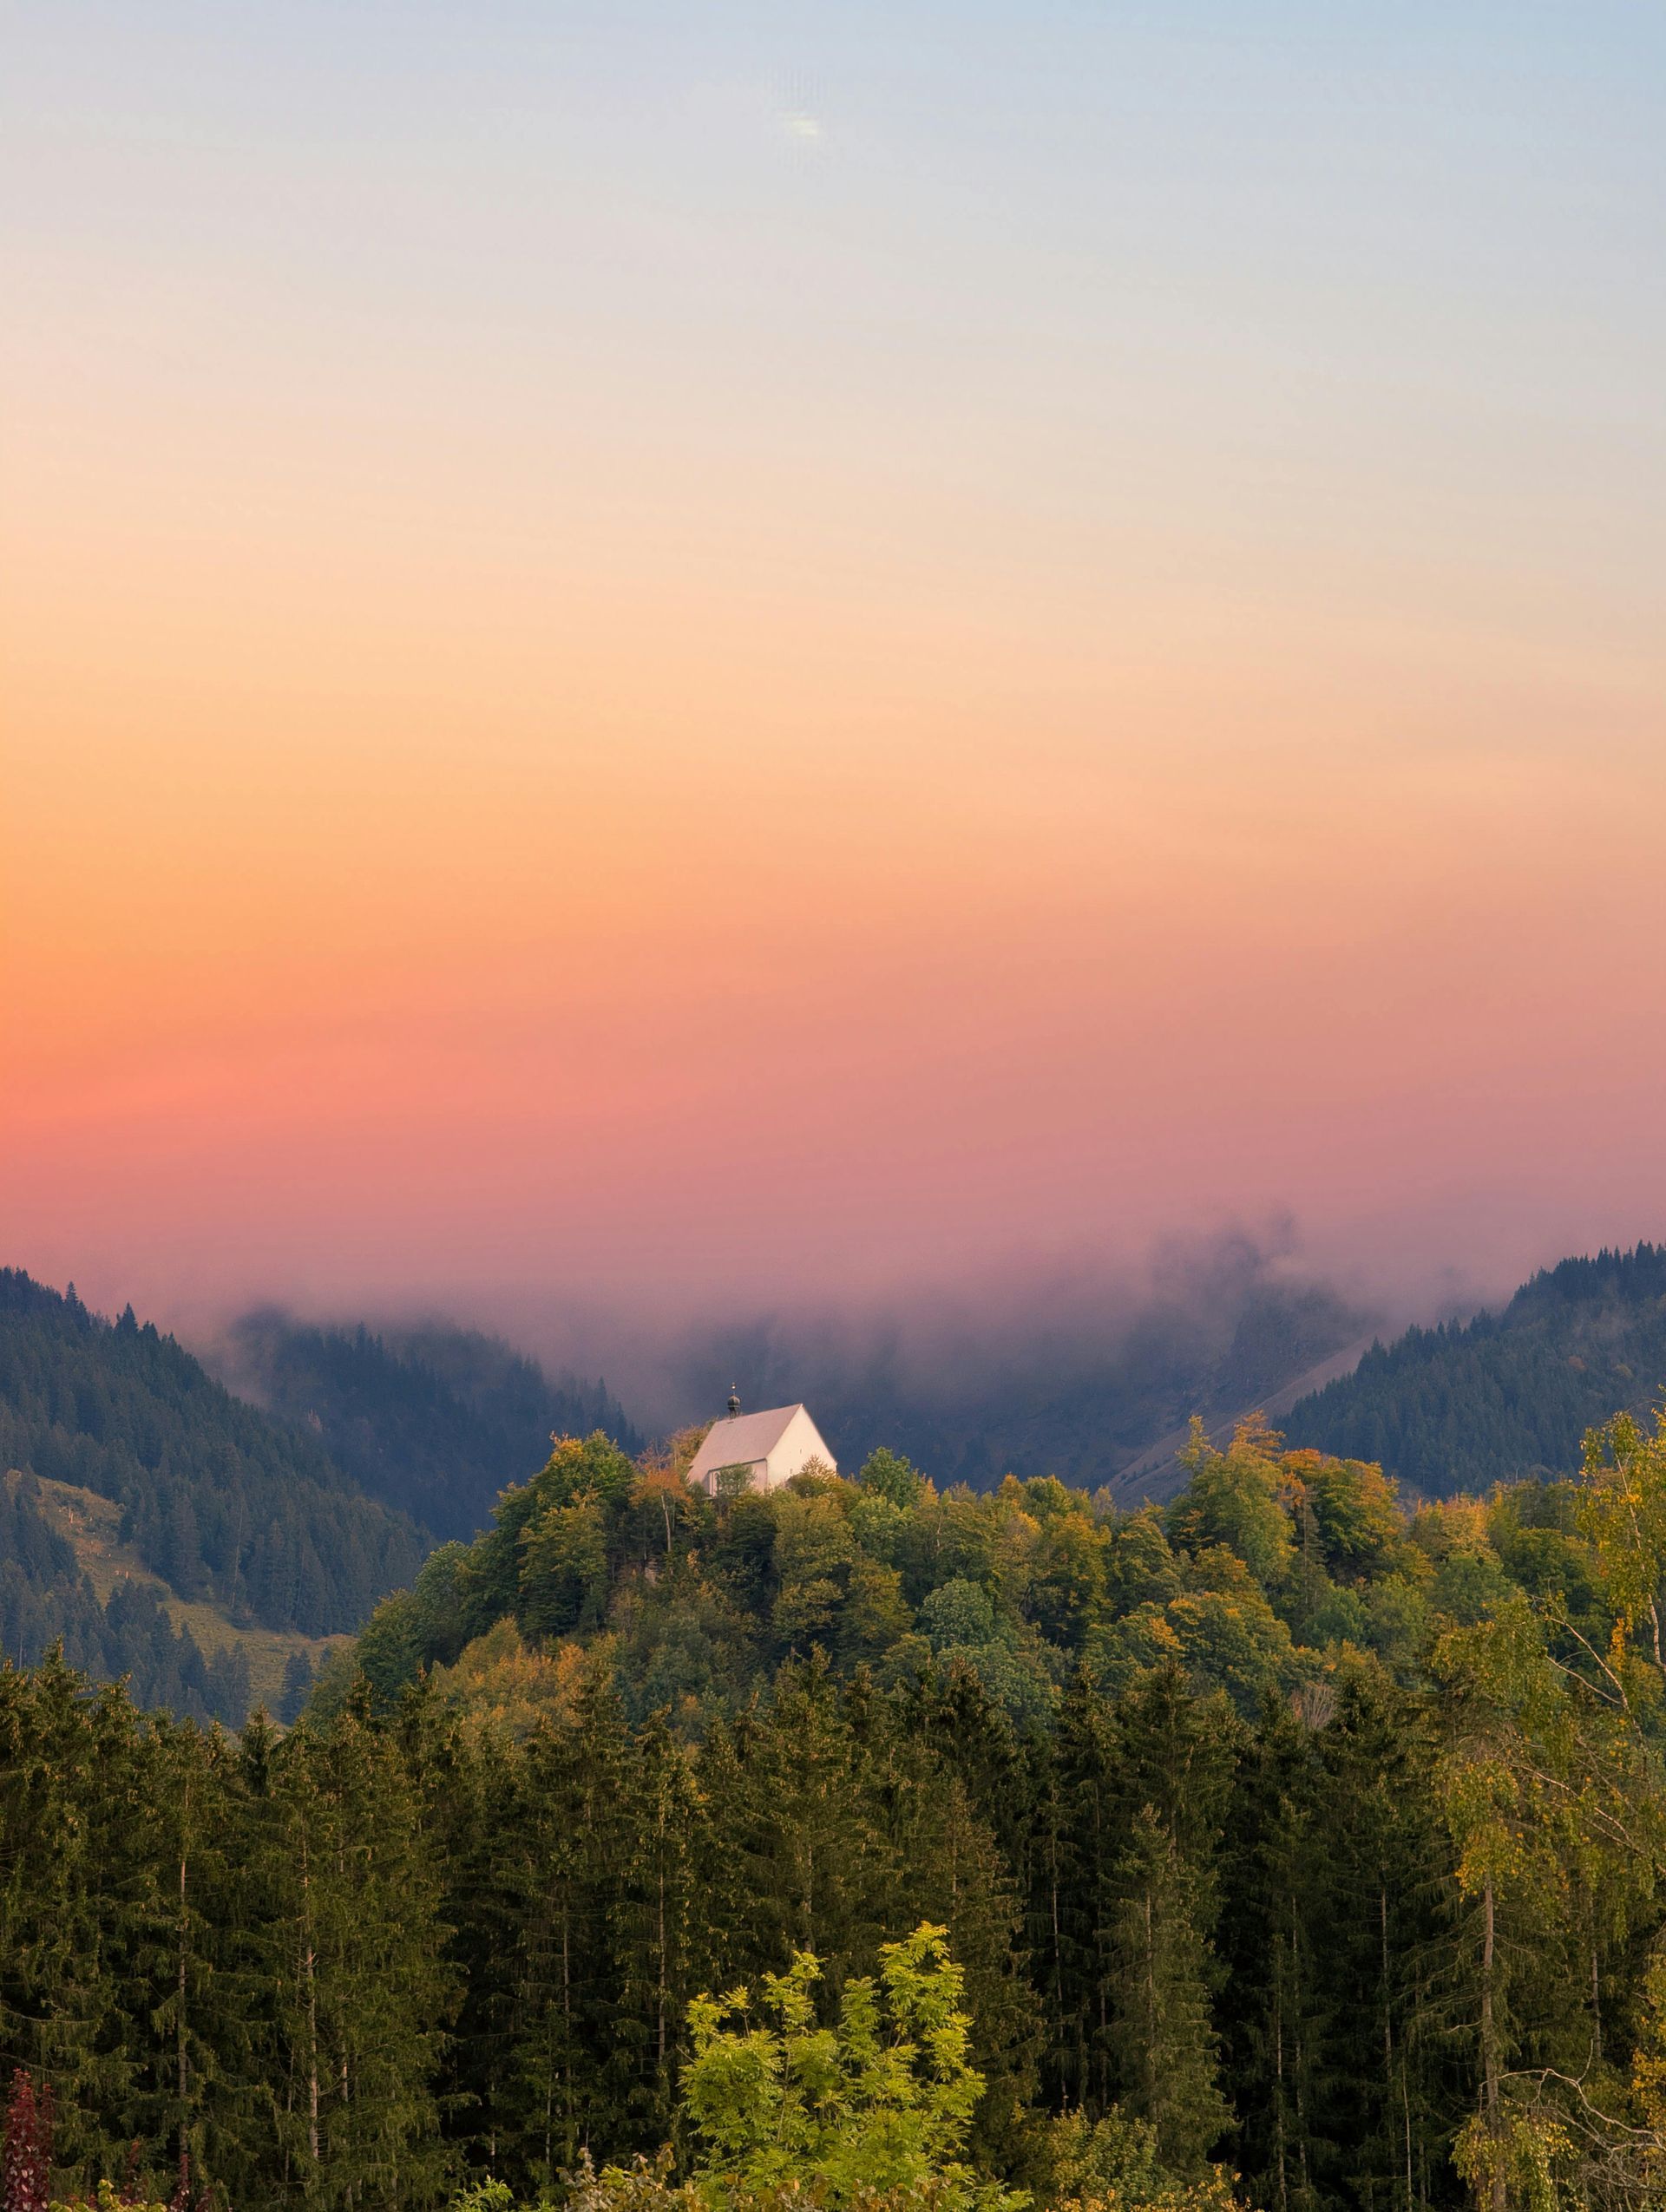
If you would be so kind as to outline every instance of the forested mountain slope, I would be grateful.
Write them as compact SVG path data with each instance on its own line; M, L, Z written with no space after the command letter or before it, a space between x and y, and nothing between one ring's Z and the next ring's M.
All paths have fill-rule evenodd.
M543 1463L553 1435L604 1431L630 1452L644 1442L604 1385L566 1377L552 1382L537 1363L486 1335L440 1325L373 1333L369 1329L309 1325L268 1308L245 1316L232 1329L220 1354L223 1378L318 1441L361 1490L418 1521L439 1537L469 1537L483 1526L500 1492Z
M16 1271L0 1270L0 1474L11 1470L85 1491L120 1507L121 1541L181 1600L210 1603L231 1620L317 1638L357 1626L380 1594L412 1577L429 1544L412 1521L361 1495L318 1444L228 1393L176 1341L126 1312L114 1325ZM39 1504L27 1485L10 1492L17 1541L6 1553L7 1647L36 1646L70 1589L62 1548L42 1537Z
M189 1633L175 1628L159 1588L137 1578L124 1578L102 1598L48 1504L43 1486L31 1476L0 1474L0 1648L12 1664L36 1663L54 1642L61 1639L66 1660L97 1680L128 1677L133 1698L146 1706L240 1726L252 1700L249 1659L233 1644L208 1655Z
M1641 1243L1634 1250L1570 1259L1532 1278L1499 1312L1430 1329L1418 1328L1365 1354L1355 1371L1296 1404L1281 1423L1289 1441L1379 1463L1398 1479L1429 1496L1446 1497L1536 1469L1566 1474L1577 1466L1584 1433L1620 1406L1642 1413L1666 1401L1666 1247Z

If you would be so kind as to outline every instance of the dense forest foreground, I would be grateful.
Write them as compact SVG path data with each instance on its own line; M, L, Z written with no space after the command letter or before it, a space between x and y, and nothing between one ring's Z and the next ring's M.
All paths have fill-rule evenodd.
M54 2186L169 2198L180 2167L226 2206L422 2207L467 2189L484 2205L570 2184L648 2209L699 2163L702 2122L689 2100L708 1993L751 1989L718 2071L744 2108L763 2110L787 2077L762 1980L814 1954L800 2055L823 2105L909 2070L863 1989L912 1930L942 1929L967 2039L963 2182L928 2174L922 2202L975 2185L1118 2208L1256 2204L1269 2212L1666 2204L1666 1671L1658 1600L1666 1551L1666 1442L1623 1418L1591 1437L1582 1473L1407 1512L1377 1467L1291 1450L1253 1423L1223 1452L1197 1438L1172 1504L1131 1513L1050 1479L941 1494L902 1458L876 1452L853 1482L809 1472L772 1495L693 1494L680 1474L692 1444L634 1462L602 1435L563 1442L474 1544L444 1547L325 1676L298 1725L226 1733L137 1711L120 1688L94 1692L59 1662L0 1673L0 2058L55 2100ZM863 2200L805 2122L769 2171L832 2204ZM586 2182L586 2167L668 2146L673 2178Z

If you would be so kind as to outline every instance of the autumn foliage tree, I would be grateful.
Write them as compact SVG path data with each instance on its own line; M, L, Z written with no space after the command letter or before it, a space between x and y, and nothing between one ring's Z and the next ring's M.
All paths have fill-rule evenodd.
M52 2094L49 2084L37 2093L30 2072L21 2067L15 2069L5 2116L3 2169L0 2173L0 2212L48 2212L53 2130Z

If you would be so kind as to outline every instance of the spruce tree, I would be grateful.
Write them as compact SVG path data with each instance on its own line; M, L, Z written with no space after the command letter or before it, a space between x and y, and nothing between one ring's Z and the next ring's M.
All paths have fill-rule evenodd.
M710 1803L688 1749L676 1741L660 1715L640 1730L628 1754L623 1844L610 1928L617 1986L613 2071L624 2122L624 2141L650 2150L667 2139L674 2114L677 2071L685 2049L688 2004L709 1979L712 1945L707 1876L716 1847Z
M527 1742L524 1755L525 1818L514 1862L505 1868L508 1898L521 1929L511 2049L502 2109L503 2140L523 2169L547 2187L587 2148L604 2149L621 2135L621 2092L611 2060L620 2002L612 1918L629 1812L624 1790L628 1745L624 1715L604 1666L596 1664L581 1684L574 1724L552 1724Z
M202 2186L251 2187L262 2143L261 2104L248 2019L252 2001L242 1933L244 1862L248 1835L244 1764L233 1744L218 1731L206 1736L190 1724L163 1724L155 1739L153 1770L157 1880L147 1903L150 1994L146 2010L151 2037L148 2098L141 2114L141 2131L162 2161L169 2155Z
M440 1884L423 1829L417 1793L397 1746L373 1730L365 1700L358 1698L325 1735L298 1728L279 1743L259 1742L251 1749L264 1768L258 1874L269 1996L255 2056L271 2087L275 2157L289 2184L307 2203L327 2207L423 2203L436 2195L445 2168L433 2087L456 1990L439 1914Z
M1223 1855L1228 1875L1220 1940L1226 1967L1221 2002L1234 2100L1244 2120L1237 2156L1259 2182L1271 2212L1317 2212L1333 2201L1327 2186L1342 2156L1329 2137L1335 2117L1328 2093L1328 2043L1335 1993L1323 1965L1333 1940L1329 1836L1324 1823L1326 1777L1312 1729L1284 1707L1272 1703L1242 1762Z
M1106 2113L1116 2095L1109 2054L1110 1994L1106 1946L1117 1902L1116 1873L1126 1816L1111 1780L1120 1761L1112 1708L1081 1676L1065 1701L1054 1737L1032 1746L1033 1803L1027 1931L1033 1967L1050 2015L1046 2072L1052 2101L1099 2120Z
M0 1832L6 1839L6 1879L0 1891L0 2036L8 2052L51 2084L58 2102L58 2163L92 2179L133 2133L138 2073L131 1947L151 1833L150 1807L140 1766L140 1723L119 1688L88 1699L84 1685L54 1651L32 1675L0 1667Z
M725 1984L766 1971L784 1971L796 1951L812 1950L825 1960L833 1986L872 1965L881 1941L900 1932L890 1922L898 1891L897 1851L875 1798L872 1755L847 1720L829 1669L820 1655L782 1668L771 1710L749 1711L732 1728L714 1731L703 1758L703 1779L715 1808L718 1845L711 1891L719 1936L719 1980Z
M1112 2006L1108 2036L1124 2104L1128 2112L1153 2127L1163 2163L1181 2176L1198 2174L1232 2120L1218 2084L1218 2043L1210 2018L1211 1960L1196 1924L1195 1889L1172 1836L1153 1807L1142 1808L1118 1872L1122 1897L1112 1930Z

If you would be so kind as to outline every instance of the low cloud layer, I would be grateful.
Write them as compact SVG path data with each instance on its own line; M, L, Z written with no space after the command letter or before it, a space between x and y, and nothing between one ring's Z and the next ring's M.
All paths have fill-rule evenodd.
M976 1292L924 1297L907 1306L871 1312L740 1314L691 1329L666 1349L666 1401L688 1415L715 1412L732 1383L751 1404L802 1398L810 1404L843 1464L854 1463L881 1442L907 1451L939 1478L988 1482L1006 1471L1062 1473L1079 1481L1106 1482L1196 1410L1213 1419L1273 1397L1289 1379L1363 1339L1379 1317L1303 1268L1288 1222L1255 1233L1239 1227L1210 1239L1166 1241L1141 1268L1112 1272L1085 1265L992 1282Z
M539 1355L551 1371L605 1378L642 1430L659 1434L716 1415L733 1386L748 1407L799 1400L808 1403L842 1464L851 1469L880 1443L906 1452L940 1481L995 1482L1005 1472L1056 1472L1092 1485L1112 1482L1163 1447L1194 1411L1215 1423L1250 1406L1271 1404L1325 1362L1355 1355L1372 1331L1394 1319L1388 1303L1338 1287L1305 1260L1293 1223L1282 1217L1202 1237L1167 1238L1137 1265L1085 1259L992 1269L985 1281L863 1304L731 1299L699 1318L505 1299L455 1318L486 1323ZM338 1316L409 1325L411 1313Z
M715 1293L698 1316L677 1299L604 1304L565 1286L445 1299L298 1302L314 1318L403 1330L423 1321L485 1327L539 1358L551 1375L605 1379L642 1432L660 1435L717 1415L733 1386L747 1407L801 1400L809 1404L843 1466L852 1469L879 1443L905 1451L939 1481L996 1482L1004 1472L1053 1473L1129 1496L1164 1487L1177 1441L1194 1412L1215 1428L1255 1406L1281 1412L1297 1393L1353 1363L1374 1333L1391 1334L1410 1319L1469 1312L1512 1287L1512 1279L1477 1281L1449 1269L1416 1276L1312 1252L1289 1214L1161 1240L1138 1261L1079 1253L1045 1265L1030 1256L990 1264L981 1279L863 1299L816 1300L789 1282L775 1296ZM183 1332L205 1346L220 1332L200 1317Z

